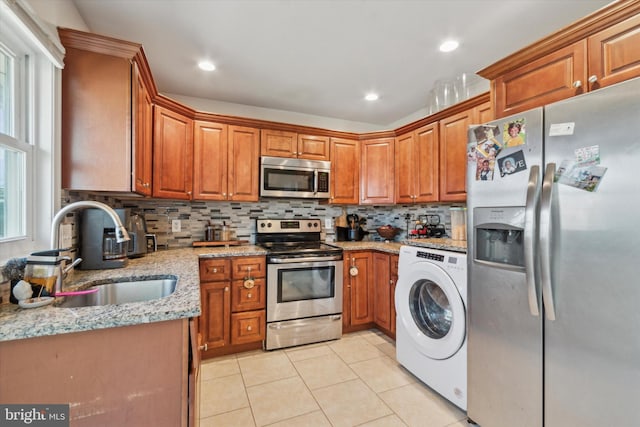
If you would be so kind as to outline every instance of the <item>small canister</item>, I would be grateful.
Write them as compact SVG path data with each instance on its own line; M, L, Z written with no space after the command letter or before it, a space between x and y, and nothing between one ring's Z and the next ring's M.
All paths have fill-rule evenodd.
M205 227L205 240L208 241L214 241L215 239L215 227L212 225L210 224Z
M224 221L221 229L220 232L220 240L223 241L228 241L230 240L231 232L230 227Z
M450 207L451 219L451 238L454 240L458 240L465 241L467 232L466 227L467 218L466 211L467 211L466 207Z

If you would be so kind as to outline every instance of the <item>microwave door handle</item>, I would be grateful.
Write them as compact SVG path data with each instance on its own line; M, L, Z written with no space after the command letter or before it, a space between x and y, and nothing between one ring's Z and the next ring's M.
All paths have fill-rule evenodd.
M318 190L318 170L316 169L314 169L314 194L317 194Z

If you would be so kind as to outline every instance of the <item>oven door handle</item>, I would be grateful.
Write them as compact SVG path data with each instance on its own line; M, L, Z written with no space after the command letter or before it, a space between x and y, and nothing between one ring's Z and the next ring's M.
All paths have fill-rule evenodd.
M332 256L314 256L295 258L289 257L273 256L267 258L267 263L275 264L294 263L312 262L333 261L340 261L343 259L342 255L336 255Z
M310 325L316 325L315 321L308 322L304 322L298 319L295 324L288 324L284 322L276 322L268 324L268 328L273 329L278 329L297 328ZM331 315L327 317L331 321L338 321L342 319L341 313L336 315Z

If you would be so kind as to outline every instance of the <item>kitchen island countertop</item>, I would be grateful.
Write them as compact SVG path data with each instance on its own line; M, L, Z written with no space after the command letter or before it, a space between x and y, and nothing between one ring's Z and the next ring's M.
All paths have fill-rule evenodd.
M238 256L258 256L265 255L266 251L256 245L238 246L207 248L189 248L173 249L149 253L140 258L130 259L126 267L117 269L77 271L71 272L65 281L65 290L81 289L87 282L97 280L127 278L145 279L160 276L176 276L178 280L175 292L167 297L148 301L123 304L70 308L58 308L53 305L25 310L14 304L0 304L0 341L5 341L132 325L200 316L199 258Z

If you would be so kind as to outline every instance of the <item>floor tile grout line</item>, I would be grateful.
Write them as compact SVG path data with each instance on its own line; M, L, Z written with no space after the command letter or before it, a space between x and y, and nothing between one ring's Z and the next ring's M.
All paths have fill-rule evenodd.
M236 363L238 364L238 368L240 372L241 377L244 389L244 393L248 403L251 414L253 420L254 426L258 426L258 425L253 408L251 404L251 401L248 394L248 389L240 363L236 355Z

